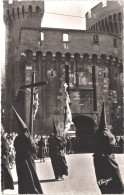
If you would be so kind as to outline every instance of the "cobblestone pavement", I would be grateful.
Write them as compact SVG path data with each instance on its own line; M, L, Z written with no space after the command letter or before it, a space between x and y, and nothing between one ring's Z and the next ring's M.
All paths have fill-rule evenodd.
M66 194L70 195L75 194L81 195L82 194L100 194L100 191L97 185L95 175L92 154L69 154L71 155L66 155L66 158L69 169L69 175L64 177L64 181L56 181L54 180L54 176L50 158L45 158L45 162L40 163L40 161L36 159L36 166L37 172L44 194L61 194L66 195ZM16 170L15 166L12 170L12 174L14 181L14 185L15 189L13 190L8 190L4 191L4 194L18 194L18 185L16 171ZM116 154L116 160L119 166L120 170L123 180L124 182L124 155L122 154Z

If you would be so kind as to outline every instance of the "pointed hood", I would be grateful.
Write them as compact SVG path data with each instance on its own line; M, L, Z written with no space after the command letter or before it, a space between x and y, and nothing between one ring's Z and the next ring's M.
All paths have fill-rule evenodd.
M104 105L104 101L103 103L102 110L100 120L98 131L102 132L106 130L107 126L106 121L106 117Z
M57 131L54 119L53 120L53 130L54 136L57 136Z
M12 108L15 114L17 122L19 129L20 132L26 132L24 131L28 130L28 128L24 121L22 119L12 105Z
M99 127L97 132L96 133L95 139L94 146L95 151L105 154L111 154L113 151L115 146L116 140L115 142L115 138L114 136L107 127L106 120L105 110L104 108L104 104L103 102L102 110L101 114Z

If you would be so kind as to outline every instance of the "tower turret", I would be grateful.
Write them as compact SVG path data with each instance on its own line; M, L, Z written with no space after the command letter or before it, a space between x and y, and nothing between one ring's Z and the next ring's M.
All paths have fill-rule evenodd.
M24 80L25 76L24 71L25 67L21 63L20 65L21 55L21 29L27 27L32 28L30 29L40 28L43 17L44 9L44 2L43 0L35 1L30 1L26 0L24 1L11 0L7 1L3 1L4 15L3 14L5 24L6 26L6 38L5 42L6 46L5 52L6 57L5 66L5 79L6 77L5 84L6 88L5 91L5 125L7 130L12 130L12 126L11 122L12 114L11 107L14 103L14 96L15 98L17 92L16 89L20 89L19 88L22 83L19 81ZM22 108L19 114L25 119L24 112L24 102L22 102ZM11 119L8 121L8 117Z

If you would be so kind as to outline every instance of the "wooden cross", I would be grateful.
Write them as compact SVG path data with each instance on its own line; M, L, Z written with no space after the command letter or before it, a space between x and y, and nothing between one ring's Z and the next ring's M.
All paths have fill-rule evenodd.
M33 137L33 100L34 88L40 86L46 85L48 82L47 81L37 82L35 84L35 74L33 71L32 75L31 84L24 85L20 87L20 89L24 89L31 88L31 95L30 110L30 118L29 127L30 135L31 133Z

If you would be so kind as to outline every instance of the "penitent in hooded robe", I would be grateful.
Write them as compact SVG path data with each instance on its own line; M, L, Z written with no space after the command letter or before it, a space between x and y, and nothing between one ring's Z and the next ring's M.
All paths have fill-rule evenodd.
M19 190L18 188L19 194L43 194L43 192L41 188L39 180L37 175L36 170L33 154L35 154L36 150L36 146L33 141L31 137L24 134L19 134L15 139L14 144L16 152L16 166L18 178L18 182Z
M57 136L57 132L56 127L54 122L53 120L53 124L54 136L49 138L49 151L52 165L54 173L56 179L64 175L68 176L68 168L64 153L63 151L64 147L64 141L60 138Z
M20 128L19 127L20 132L18 136L15 138L14 145L16 153L16 167L18 179L18 190L19 194L43 194L43 192L37 175L36 170L34 158L33 156L36 152L36 146L31 136L29 135L28 130L26 125L22 119L20 121L20 117L16 111L14 110L15 112L17 121Z
M115 138L113 134L107 129L106 124L104 110L104 108L103 108L101 116L99 128L96 134L95 141L95 152L93 156L96 177L98 185L102 194L123 194L124 190L124 186L122 181L118 165L115 159L113 152L115 144Z
M94 156L94 164L96 176L98 185L102 194L123 194L124 192L124 188L121 177L118 165L115 159L115 158L114 154L107 155L95 153Z

